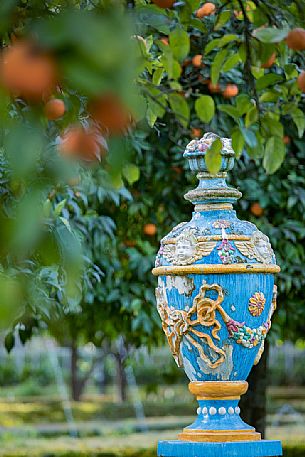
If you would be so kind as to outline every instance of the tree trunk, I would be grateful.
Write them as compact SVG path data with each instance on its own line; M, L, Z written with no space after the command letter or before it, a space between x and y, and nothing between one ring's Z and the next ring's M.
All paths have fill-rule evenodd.
M265 349L259 364L253 367L248 379L249 387L248 391L241 399L240 405L241 407L241 415L244 421L255 428L258 433L259 431L264 439L266 427L266 400L267 378L267 362L269 350L269 346L267 341L265 341Z
M78 375L78 358L79 358L77 345L75 341L72 341L71 346L71 391L72 399L75 401L80 401L81 391L81 384Z
M124 358L123 358L121 353L117 352L116 354L115 352L116 367L117 365L116 372L117 390L118 394L118 398L119 402L124 403L127 399L127 380L124 365Z

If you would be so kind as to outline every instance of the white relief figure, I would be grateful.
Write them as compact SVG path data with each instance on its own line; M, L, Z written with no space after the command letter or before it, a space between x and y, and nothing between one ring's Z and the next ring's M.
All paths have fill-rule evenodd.
M271 263L275 259L273 251L268 237L259 231L257 229L252 235L250 241L235 241L235 245L240 252L245 256L251 259L255 259L262 263L266 263L267 264Z
M252 240L258 257L260 257L264 263L268 263L272 262L274 254L268 237L259 231L255 231L252 236Z
M162 253L164 257L170 262L175 265L186 265L191 264L195 262L205 256L208 256L216 246L216 242L212 241L199 242L195 234L193 229L188 228L181 232L172 243L165 244L161 247L163 248Z
M185 294L183 295L189 296L191 295L195 288L194 281L193 279L186 276L167 276L166 279L166 286L168 291L169 291L173 288L177 289L180 295Z
M223 348L225 355L225 359L223 363L216 368L212 368L207 365L201 358L197 358L197 362L200 368L204 374L216 376L218 380L225 381L229 380L234 367L233 364L233 346L229 344L224 344Z
M177 237L175 251L175 256L178 261L178 263L184 263L184 262L188 263L189 259L193 259L195 257L196 251L197 240L195 236L192 232L193 231L189 230L184 232Z

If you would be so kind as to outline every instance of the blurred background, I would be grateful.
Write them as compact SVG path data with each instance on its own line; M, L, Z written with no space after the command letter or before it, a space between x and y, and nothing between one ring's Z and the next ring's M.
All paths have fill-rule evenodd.
M287 457L305 456L305 307L304 302L305 272L305 114L305 51L304 6L301 1L217 1L212 2L159 0L1 0L0 7L0 391L0 456L90 456L125 457L155 456L157 439L174 437L195 416L196 404L187 389L187 380L171 358L155 305L154 290L156 283L151 274L160 239L180 222L190 219L192 208L182 197L197 181L189 171L182 154L187 143L209 131L232 138L237 162L228 180L242 191L243 199L235 206L240 218L256 224L271 240L281 272L278 276L278 308L261 362L250 375L250 389L242 406L242 416L268 438L282 439ZM219 169L220 151L214 149L209 156L209 170L215 173Z

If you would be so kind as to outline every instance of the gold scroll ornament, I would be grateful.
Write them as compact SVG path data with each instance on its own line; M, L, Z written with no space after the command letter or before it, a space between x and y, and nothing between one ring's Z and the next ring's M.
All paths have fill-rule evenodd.
M193 305L188 311L184 310L178 310L168 305L166 295L165 286L156 288L157 306L162 322L162 327L165 333L174 358L179 367L183 367L183 362L180 349L182 340L184 338L195 347L196 347L202 360L212 369L216 368L224 362L226 357L224 350L215 345L213 338L220 341L218 333L222 326L216 318L216 311L219 311L225 321L229 319L221 305L224 299L224 295L221 286L214 284L211 285L203 284L198 295L194 299ZM203 346L193 337L196 336L203 340L214 353L218 356L215 362L204 352ZM208 334L193 328L199 325L211 328L212 337ZM214 300L205 296L207 290L215 290L218 297Z

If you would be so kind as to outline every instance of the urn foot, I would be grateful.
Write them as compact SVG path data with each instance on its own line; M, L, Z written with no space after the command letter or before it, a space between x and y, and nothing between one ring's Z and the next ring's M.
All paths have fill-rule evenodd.
M282 447L280 441L271 441L267 440L235 442L211 443L203 442L199 443L182 441L160 441L158 445L158 457L165 457L229 457L278 457L282 456Z
M203 382L190 382L189 389L192 394L195 394L199 404L197 411L197 417L194 423L184 429L182 433L178 436L181 441L203 442L227 442L250 441L261 441L261 435L255 431L255 429L247 424L241 419L238 404L241 395L247 391L248 385L247 381L225 382L220 381L218 382L207 381Z

